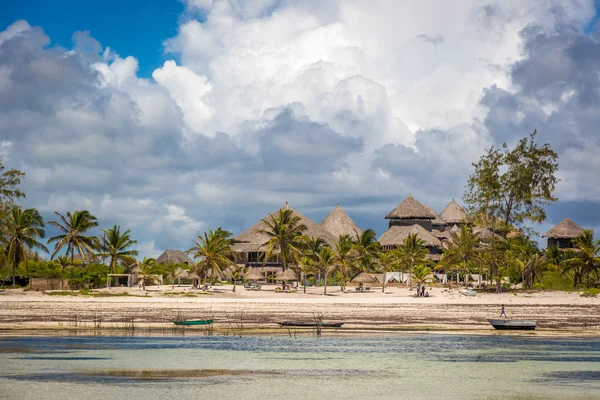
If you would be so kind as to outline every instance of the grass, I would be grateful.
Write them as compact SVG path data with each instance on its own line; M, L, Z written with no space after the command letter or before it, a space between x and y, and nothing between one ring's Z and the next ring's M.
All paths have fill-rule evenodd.
M562 275L562 271L545 271L542 278L541 282L536 282L533 287L534 289L551 290L574 291L573 284L572 280L568 276Z

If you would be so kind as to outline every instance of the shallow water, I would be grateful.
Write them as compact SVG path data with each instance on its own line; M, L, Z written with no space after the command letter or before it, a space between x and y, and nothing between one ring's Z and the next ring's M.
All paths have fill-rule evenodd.
M307 400L315 398L342 399L594 399L600 398L600 341L596 339L556 339L498 336L416 335L381 337L250 337L197 336L193 337L21 337L0 339L0 399L101 399L165 399L169 398L248 399L282 398Z

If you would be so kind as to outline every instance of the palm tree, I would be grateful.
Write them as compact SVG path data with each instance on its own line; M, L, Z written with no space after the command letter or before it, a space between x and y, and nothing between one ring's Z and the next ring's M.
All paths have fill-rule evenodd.
M143 261L137 262L138 270L138 276L142 284L142 288L145 292L146 288L146 283L153 282L156 274L156 269L157 265L154 258L150 258L144 257Z
M312 275L314 276L317 272L316 266L317 262L310 257L306 256L299 260L299 268L303 275L304 284L303 285L303 292L306 293L307 277Z
M318 254L318 266L324 273L325 278L324 289L324 295L328 294L327 293L327 283L328 275L334 271L336 266L335 259L335 254L333 250L328 247L323 247Z
M444 262L448 265L462 265L463 272L467 274L467 263L479 259L478 247L480 243L480 239L475 235L470 227L466 225L462 225L459 232L452 232L448 243L449 247L444 253Z
M63 256L59 256L54 262L54 264L58 266L61 270L61 290L65 289L64 288L64 271L66 268L73 267L73 262L68 256L64 255Z
M323 239L318 237L314 237L300 236L299 239L300 243L299 248L302 252L295 257L296 259L301 258L308 258L312 260L314 264L318 262L318 255L323 247L327 246L327 242Z
M292 210L288 208L282 208L275 214L269 214L268 218L261 220L266 225L266 229L258 231L270 238L262 245L267 249L263 263L267 260L274 254L278 253L281 257L283 269L285 271L291 258L300 253L300 238L308 228L301 222L300 216L294 216Z
M345 291L346 283L348 281L354 261L356 253L355 248L355 244L349 235L340 235L337 241L334 245L335 259L339 271L341 275L341 287L342 291Z
M98 248L99 242L97 237L83 235L87 231L98 226L97 218L89 213L87 210L77 210L72 214L69 212L64 216L57 212L54 213L59 216L61 223L53 220L47 223L56 227L61 231L60 235L49 238L48 243L56 242L53 254L51 256L52 260L60 250L66 246L66 253L71 255L71 261L74 262L74 255L77 250L83 262L86 258L86 254L92 254Z
M392 251L385 252L381 252L378 258L379 270L383 272L383 276L382 293L385 293L386 283L386 273L394 270L398 266L398 262L397 253Z
M232 258L233 254L232 247L233 240L230 238L233 236L231 232L218 228L214 230L210 230L202 235L198 234L198 240L194 242L196 245L185 252L194 256L192 257L200 259L196 265L196 273L200 276L206 277L210 270L211 280L223 274L223 269L227 268L233 263Z
M432 279L431 277L432 269L423 265L415 265L412 271L412 277L416 282L418 284L423 286L427 283L431 283Z
M575 244L578 251L573 253L571 258L565 260L561 263L563 266L563 274L573 273L574 287L578 287L583 281L585 277L588 285L590 284L590 278L593 273L597 275L600 264L600 240L593 240L593 230L586 229L582 235L573 242Z
M537 278L538 281L540 281L544 270L551 264L550 260L544 255L543 256L537 253L530 256L528 260L524 263L522 263L522 270L523 280L527 288L530 289L533 287L534 281Z
M110 267L111 273L115 273L117 264L119 262L123 263L138 255L138 250L130 250L129 248L137 243L137 241L130 238L130 230L127 230L121 234L120 226L115 225L109 229L102 229L103 233L104 233L101 239L101 247L102 251L99 255L110 259L109 263Z
M360 234L354 246L355 251L358 258L363 257L368 255L373 258L376 257L380 249L380 245L376 238L376 232L372 229L367 229Z
M27 250L40 249L48 253L47 248L36 239L39 238L44 238L45 234L43 219L36 209L27 209L23 210L21 207L14 205L8 215L6 227L7 236L5 250L5 254L12 263L13 267L12 272L13 288L16 284L16 269L22 260L27 266Z
M426 248L422 239L418 238L416 234L410 234L404 238L402 242L398 247L396 251L398 263L403 269L411 273L410 277L412 278L412 271L415 265L423 264L427 263L426 256L429 252L427 248ZM409 285L412 289L412 279L410 279Z

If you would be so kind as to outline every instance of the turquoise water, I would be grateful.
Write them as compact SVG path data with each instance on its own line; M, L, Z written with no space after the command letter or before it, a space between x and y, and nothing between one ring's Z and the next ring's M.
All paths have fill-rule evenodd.
M573 340L491 336L430 335L424 334L387 337L241 337L204 336L186 337L21 337L0 339L0 399L167 399L171 398L234 399L459 399L600 399L600 340ZM142 371L169 370L172 376L145 380L132 375ZM181 376L199 370L218 370L219 375L185 377Z

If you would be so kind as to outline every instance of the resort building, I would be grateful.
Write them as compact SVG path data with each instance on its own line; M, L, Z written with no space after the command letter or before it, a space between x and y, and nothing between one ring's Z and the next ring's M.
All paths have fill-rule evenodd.
M569 218L565 218L565 219L541 236L548 239L547 243L547 247L551 247L554 246L560 248L571 248L575 247L574 240L579 237L584 233L584 229Z
M321 227L333 235L336 239L343 235L348 235L354 240L358 239L361 233L360 229L356 224L338 204L320 224Z
M440 214L441 219L449 225L459 225L467 223L467 216L463 208L453 199L451 201L444 209Z
M154 261L158 264L184 264L190 266L195 264L193 260L189 257L181 250L166 250Z
M402 226L409 227L413 225L421 225L426 231L431 232L432 230L432 222L436 217L424 206L410 195L406 199L401 202L396 208L388 213L384 218L389 220L389 227L396 226Z

